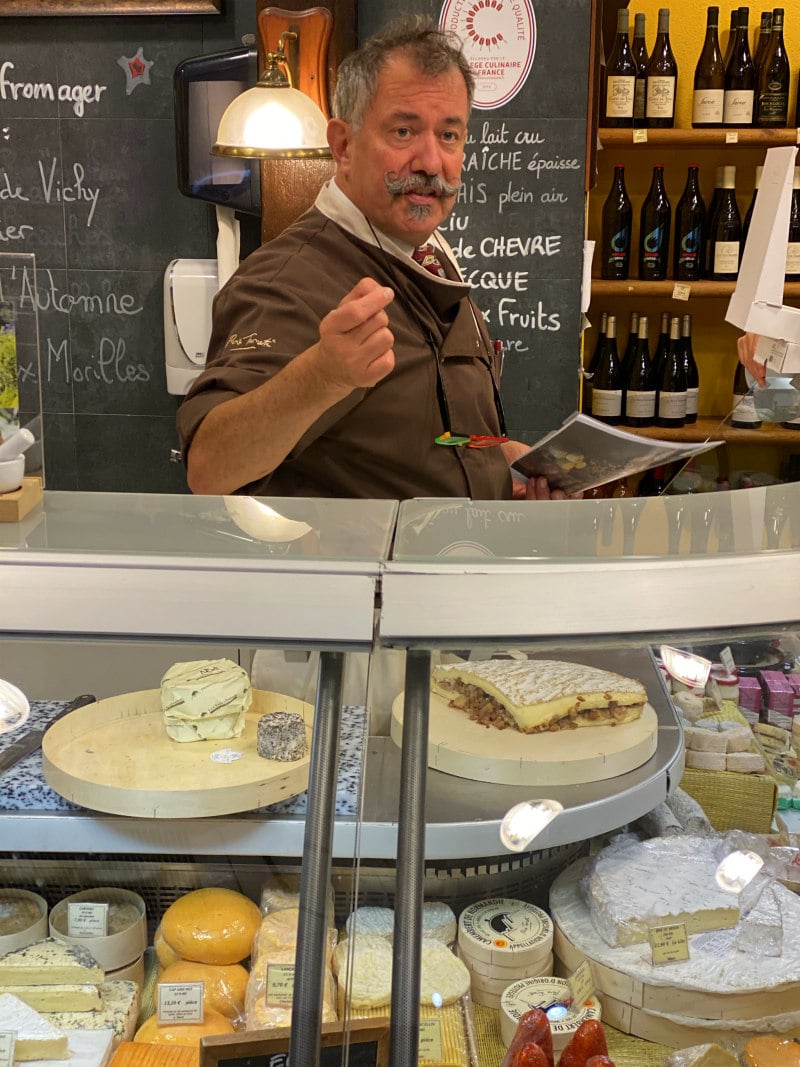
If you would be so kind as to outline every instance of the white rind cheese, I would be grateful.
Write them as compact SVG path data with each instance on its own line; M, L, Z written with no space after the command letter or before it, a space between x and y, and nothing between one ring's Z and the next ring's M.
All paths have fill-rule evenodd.
M0 956L0 986L71 985L97 984L103 981L104 972L89 950L80 945L67 945L53 938L46 938Z
M241 736L244 729L245 715L252 702L252 690L247 672L231 660L219 659L184 662L175 664L161 678L161 701L166 732L174 740L181 742L228 739Z
M16 1039L14 1049L14 1060L25 1061L48 1059L53 1060L64 1060L69 1059L68 1036L35 1010L11 994L3 993L0 997L0 1031L16 1031Z
M103 1005L101 1010L93 1012L62 1011L43 1014L43 1018L56 1027L66 1031L77 1030L102 1030L107 1029L113 1032L113 1044L115 1048L122 1042L131 1040L135 1032L140 1006L139 988L135 982L124 980L113 980L99 984L99 991Z
M527 733L587 726L598 726L622 723L639 718L647 698L646 690L639 681L586 665L551 660L495 660L437 665L432 674L432 689L455 707L459 707L478 721L497 726L505 723ZM486 711L479 708L484 694L493 702Z
M4 992L15 996L36 1010L42 1012L66 1011L91 1012L100 1010L103 1006L98 986L91 984L43 984L41 985L23 985L2 987Z
M648 941L650 929L674 923L685 923L687 935L731 927L738 923L740 912L737 896L719 889L716 880L716 871L719 861L703 838L682 836L671 838L656 838L645 841L627 840L613 842L595 857L587 873L583 890L596 928L609 945L616 946Z

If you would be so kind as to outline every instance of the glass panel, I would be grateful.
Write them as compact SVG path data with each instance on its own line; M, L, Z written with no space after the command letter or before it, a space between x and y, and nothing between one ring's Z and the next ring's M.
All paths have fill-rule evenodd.
M0 434L4 442L22 426L34 433L35 441L25 452L25 476L38 476L44 479L44 457L42 435L42 398L36 270L34 254L0 253Z
M288 558L292 565L322 561L376 561L387 557L397 504L393 501L285 499L259 500L244 496L212 497L164 495L49 492L43 510L26 518L26 544L19 546L15 530L6 540L0 528L0 545L47 553L120 553L131 555L177 554L191 562L192 557L231 559Z
M636 557L654 557L796 550L800 545L800 483L781 484L744 490L638 498L536 502L510 501L500 502L411 500L401 503L393 557L395 561L461 560L499 563L509 559L537 560L601 558L606 561Z

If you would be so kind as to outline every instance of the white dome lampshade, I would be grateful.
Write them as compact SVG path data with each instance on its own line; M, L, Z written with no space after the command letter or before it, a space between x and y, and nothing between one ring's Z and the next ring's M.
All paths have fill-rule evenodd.
M327 121L322 112L308 96L292 87L278 64L286 62L282 51L268 53L268 66L258 83L234 99L224 112L218 126L217 140L212 149L212 154L266 158L331 158L326 136Z

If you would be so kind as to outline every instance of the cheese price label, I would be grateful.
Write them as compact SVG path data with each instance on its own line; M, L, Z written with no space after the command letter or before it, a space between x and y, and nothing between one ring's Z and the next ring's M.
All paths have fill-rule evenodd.
M594 992L595 985L589 960L585 959L568 979L569 990L574 1004L579 1005L590 999Z
M174 1023L202 1023L204 1019L203 1006L204 982L192 982L190 983L159 983L157 987L157 1016L159 1025Z
M69 937L94 936L106 936L108 920L108 903L72 902L67 904L67 932Z
M16 1031L0 1031L0 1067L11 1067L14 1059L14 1053L16 1037Z
M295 968L293 964L271 964L267 966L266 989L266 1000L267 1004L280 1006L292 1004L294 983L294 974Z
M689 949L685 923L676 923L653 928L649 932L649 937L652 953L652 963L657 965L685 960L689 960Z
M424 1019L419 1021L419 1034L418 1057L419 1061L426 1061L441 1062L443 1058L441 1024L438 1019Z

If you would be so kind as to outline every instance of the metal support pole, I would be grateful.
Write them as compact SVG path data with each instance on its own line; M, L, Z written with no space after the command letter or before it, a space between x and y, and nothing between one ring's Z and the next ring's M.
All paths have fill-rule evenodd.
M406 658L405 689L401 763L395 908L389 1062L394 1067L416 1067L418 1061L422 922L422 906L424 889L425 811L431 656L430 651L408 651Z
M290 1062L301 1067L318 1063L320 1058L323 984L328 918L326 912L327 892L331 876L332 839L338 766L344 653L323 651L320 655L310 761L308 799L300 883L300 898L290 1038Z

